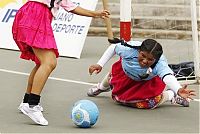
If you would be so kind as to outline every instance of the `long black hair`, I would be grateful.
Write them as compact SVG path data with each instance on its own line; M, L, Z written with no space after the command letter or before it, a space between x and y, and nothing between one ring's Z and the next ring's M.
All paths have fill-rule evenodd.
M50 6L49 9L51 10L54 6L54 4L55 0L51 0L50 2Z

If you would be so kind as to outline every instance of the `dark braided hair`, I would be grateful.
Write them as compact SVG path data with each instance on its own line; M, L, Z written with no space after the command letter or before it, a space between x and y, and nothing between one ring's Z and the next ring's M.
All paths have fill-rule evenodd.
M153 55L153 56L156 60L160 60L159 59L163 53L163 50L161 44L156 41L152 39L147 39L143 41L141 46L140 49L141 51L145 51Z
M123 41L121 41L121 44L128 47L137 49L141 51L145 51L153 55L153 56L156 60L152 66L150 67L153 68L154 68L162 54L163 54L163 50L161 45L159 44L161 43L159 43L153 39L147 39L143 41L141 45L142 46L133 46Z
M51 0L50 2L50 6L49 9L51 10L54 6L54 4L55 0Z

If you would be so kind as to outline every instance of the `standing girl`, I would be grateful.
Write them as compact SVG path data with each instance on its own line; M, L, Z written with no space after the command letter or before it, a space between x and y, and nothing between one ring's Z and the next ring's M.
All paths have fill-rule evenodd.
M107 62L116 54L120 56L120 60L113 64L111 72L103 79L103 81L96 86L90 88L87 94L92 97L96 96L102 92L106 92L112 90L112 98L117 102L121 104L133 107L140 108L152 109L158 106L164 102L169 100L175 103L185 106L189 106L187 99L192 99L192 96L195 95L194 90L188 89L187 90L187 86L181 86L173 74L173 71L169 67L167 61L163 55L162 46L156 41L152 39L147 39L142 42L136 41L131 41L127 43L123 42L116 44L112 44L105 52L97 64L91 65L89 68L89 73L91 74L94 72L99 73ZM169 88L168 90L164 91L166 84Z
M30 74L28 81L27 89L22 103L20 104L19 108L24 114L28 116L36 123L42 125L48 125L48 121L44 118L42 112L43 108L38 105L40 101L40 95L45 84L48 78L51 73L55 68L57 63L56 59L59 55L52 29L51 25L52 19L56 14L60 6L65 9L65 10L79 15L91 17L102 17L100 18L108 17L109 13L107 10L101 11L91 11L80 7L74 4L69 0L28 0L28 2L23 5L18 11L15 18L12 28L13 38L18 46L21 52L20 58L34 61L36 65L35 66Z

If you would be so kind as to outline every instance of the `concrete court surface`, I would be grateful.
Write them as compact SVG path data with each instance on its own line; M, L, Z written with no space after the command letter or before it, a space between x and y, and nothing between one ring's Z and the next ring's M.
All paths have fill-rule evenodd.
M110 93L104 93L95 98L87 97L86 92L92 85L98 83L109 70L112 63L119 58L114 57L105 67L99 75L95 75L89 76L88 71L89 65L96 63L107 47L108 47L107 38L103 37L87 37L82 54L80 59L61 57L58 60L58 65L55 71L51 74L51 78L47 82L42 93L41 103L44 108L44 115L49 122L49 126L40 126L33 123L31 119L19 112L17 108L22 100L26 86L28 75L34 65L33 62L22 60L19 59L19 52L10 50L0 49L0 127L0 133L171 133L183 133L187 134L192 133L199 133L199 101L191 101L190 107L183 107L167 103L156 109L152 110L145 110L132 108L119 105L113 102L110 96ZM99 109L100 113L98 121L92 128L86 129L77 128L72 122L70 118L70 115L72 104L81 99L89 99L96 103ZM189 41L180 41L160 40L163 45L166 56L170 62L175 62L190 58L187 54L192 52L192 48L187 46L192 43ZM188 85L197 91L196 99L199 100L199 84ZM171 54L174 50L178 55Z

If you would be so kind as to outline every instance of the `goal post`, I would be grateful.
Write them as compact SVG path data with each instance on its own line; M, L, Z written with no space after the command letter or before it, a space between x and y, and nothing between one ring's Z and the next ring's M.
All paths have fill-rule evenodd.
M131 0L120 0L120 38L126 40L124 41L129 41L131 38L131 26L132 28L131 21Z
M194 66L196 78L199 83L200 75L200 64L198 63L200 63L199 59L200 60L199 54L200 50L199 45L198 34L197 19L197 11L196 0L190 0L191 16L192 33L193 46L194 54Z

